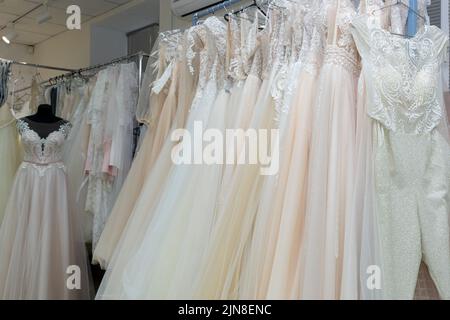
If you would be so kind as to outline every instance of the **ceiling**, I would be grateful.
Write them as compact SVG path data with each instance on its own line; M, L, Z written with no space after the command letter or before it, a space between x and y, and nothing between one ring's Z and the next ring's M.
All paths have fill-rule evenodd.
M60 33L67 31L66 24L67 15L66 8L70 5L76 5L80 6L82 15L82 22L88 21L109 11L133 1L134 0L50 0L48 3L52 19L42 24L38 24L35 19L41 9L36 10L25 17L15 24L15 30L19 36L12 42L27 45L35 45L48 39ZM6 25L43 2L42 0L0 0L0 27Z

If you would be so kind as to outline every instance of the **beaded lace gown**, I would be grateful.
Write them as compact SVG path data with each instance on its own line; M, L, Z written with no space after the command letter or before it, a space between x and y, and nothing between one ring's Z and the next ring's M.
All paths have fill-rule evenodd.
M82 227L76 216L72 214L68 204L67 185L65 167L62 161L62 150L70 128L70 123L61 122L59 130L51 132L47 138L41 138L24 120L18 120L18 127L24 148L24 160L18 169L5 214L4 220L0 230L0 298L5 299L88 299L90 290Z
M331 2L327 10L328 24L328 36L323 65L320 76L313 126L309 164L305 225L299 266L300 297L306 299L339 299L342 273L344 235L346 224L345 217L351 202L351 195L354 178L355 138L357 81L359 72L357 51L350 30L350 23L356 13L353 4L350 0L336 0Z

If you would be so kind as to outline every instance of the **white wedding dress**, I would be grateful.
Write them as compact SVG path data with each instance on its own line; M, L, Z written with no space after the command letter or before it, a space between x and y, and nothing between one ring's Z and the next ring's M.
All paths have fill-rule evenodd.
M59 130L51 132L47 138L41 138L24 120L18 120L18 126L24 148L24 161L19 167L6 209L3 223L0 229L0 299L88 299L90 290L88 266L86 258L82 228L77 216L73 214L68 204L67 185L65 167L62 161L63 146L70 129L70 123L61 122ZM69 278L72 274L80 281L74 281ZM32 125L46 125L41 123Z
M448 126L445 117L441 76L441 67L447 55L449 37L435 26L425 26L410 40L392 34L382 29L364 15L352 21L352 32L363 60L363 71L366 87L367 113L372 120L372 141L367 143L372 146L372 171L374 194L371 207L364 207L363 216L361 271L360 269L362 298L413 299L421 260L426 263L441 298L450 300L450 238L449 219L450 197L450 150ZM370 290L365 286L368 268L373 265L381 267L381 289Z

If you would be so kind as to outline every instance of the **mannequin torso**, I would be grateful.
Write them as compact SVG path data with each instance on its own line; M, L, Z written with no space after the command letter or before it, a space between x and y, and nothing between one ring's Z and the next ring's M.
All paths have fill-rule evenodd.
M67 123L67 121L54 115L51 105L43 104L38 107L38 110L36 114L23 118L22 120L28 123L29 127L38 134L40 138L45 139L53 132L58 130L63 124Z

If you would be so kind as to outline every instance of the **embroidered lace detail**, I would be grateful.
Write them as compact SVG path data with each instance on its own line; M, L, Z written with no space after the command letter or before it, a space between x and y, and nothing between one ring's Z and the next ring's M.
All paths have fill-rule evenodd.
M191 28L187 31L186 39L187 37L187 43L186 58L188 67L191 74L194 74L195 72L194 66L194 62L193 62L197 55L196 48L197 50L200 41L197 36L196 31L200 29L202 27L200 26L195 26Z
M356 74L359 72L358 61L358 55L354 41L351 32L351 22L356 15L356 12L352 3L350 0L341 0L337 9L336 18L336 30L331 30L329 35L334 41L327 46L325 56L324 64L334 64L341 65L349 71Z
M230 54L231 56L229 68L228 72L231 77L237 80L241 79L244 77L243 73L241 69L241 37L240 35L241 31L236 19L232 18L230 21L231 43Z
M62 124L57 131L51 132L47 138L41 138L35 131L30 128L28 123L22 120L17 120L17 127L22 138L22 142L24 150L24 161L42 165L54 163L62 161L62 147L65 140L68 136L72 125L69 123Z
M305 30L309 38L309 42L304 51L302 46L303 62L304 60L303 68L312 75L316 75L322 64L324 49L324 45L326 41L326 33L327 29L326 20L326 16L322 13L326 11L325 3L322 3L314 8L309 15L306 16Z
M406 39L393 35L382 29L374 29L370 32L371 52L371 61L374 80L374 105L369 111L369 115L380 122L388 128L396 132L418 134L431 131L440 121L443 115L442 108L438 96L438 84L440 72L440 60L438 54L434 49L435 45L433 39L428 36L427 27L422 33L411 39Z
M358 76L360 69L358 61L344 49L338 46L333 46L329 45L326 49L325 54L324 64L333 64L338 65L343 67L350 72Z

